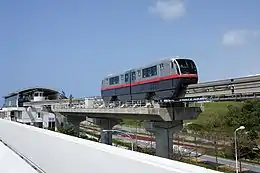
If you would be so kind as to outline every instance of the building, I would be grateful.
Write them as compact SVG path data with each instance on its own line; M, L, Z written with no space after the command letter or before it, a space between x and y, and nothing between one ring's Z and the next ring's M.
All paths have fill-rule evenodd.
M58 91L53 89L41 87L35 87L33 88L27 88L20 91L14 92L11 93L6 96L4 96L4 104L1 110L0 111L0 118L8 119L12 121L16 121L22 123L30 125L33 125L41 128L54 129L55 127L55 116L50 110L48 106L41 104L36 105L38 103L46 101L57 100L61 98L62 94ZM31 102L35 102L34 103L32 107L30 104L27 104Z

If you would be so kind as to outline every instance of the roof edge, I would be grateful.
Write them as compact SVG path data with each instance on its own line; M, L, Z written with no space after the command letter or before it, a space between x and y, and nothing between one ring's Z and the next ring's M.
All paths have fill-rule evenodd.
M12 97L10 96L16 95L20 93L29 90L27 91L37 89L50 90L54 92L56 92L60 94L61 94L61 91L60 91L56 89L47 87L40 86L36 86L34 87L30 87L22 89L17 91L11 92L5 96L3 96L3 98Z

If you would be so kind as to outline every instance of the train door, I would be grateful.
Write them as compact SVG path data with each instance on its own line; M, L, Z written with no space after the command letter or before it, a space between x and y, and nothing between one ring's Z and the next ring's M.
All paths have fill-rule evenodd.
M132 96L131 98L131 82L132 84L131 77L131 70L127 71L125 73L125 85L127 86L126 89L126 93L129 97L130 98L126 100L130 100L129 99L131 100Z
M119 86L116 90L116 94L115 94L117 98L118 101L124 102L130 99L130 93L131 85L130 87L131 82L130 77L130 71L126 71L125 73L119 75Z
M160 63L159 66L159 76L162 77L160 76L165 76L165 74L164 69L165 71L164 63Z
M141 70L142 69L138 69L136 73L136 81L140 81L142 79Z
M165 61L160 64L159 65L159 69L158 67L159 71L159 76L161 77L165 76L169 76L169 75L173 74L171 66L171 62L170 64L169 61Z
M106 78L102 80L101 89L101 95L103 98L110 95L111 93L107 91L104 91L103 89L109 86L108 79L109 78Z
M131 95L131 100L133 100L132 93L133 93L133 89L132 84L134 84L135 83L137 79L137 75L135 70L131 70L131 80L130 78L131 82L131 91L130 89Z
M126 81L124 81L127 86L130 86L131 82L131 71L127 71L126 73L125 71L125 78L124 76L125 80Z
M135 69L131 71L131 100L135 100L134 101L138 100L142 100L144 97L144 93L142 92L146 91L144 89L145 85L140 84L140 80L141 81L143 80L142 75L142 70L141 68L139 69Z
M131 83L134 83L136 80L136 71L131 71Z

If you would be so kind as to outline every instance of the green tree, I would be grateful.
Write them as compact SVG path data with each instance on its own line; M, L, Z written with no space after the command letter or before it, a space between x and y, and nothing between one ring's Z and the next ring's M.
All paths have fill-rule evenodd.
M258 147L257 146L256 139L258 139L258 135L260 128L260 100L258 99L251 99L253 100L248 100L244 102L241 106L237 105L234 105L228 106L228 112L224 120L224 125L231 128L229 132L230 132L230 135L233 135L235 129L242 125L246 127L246 129L237 133L238 137L239 151L239 155L244 158L248 158L252 159L256 157L257 156L259 151L256 152L254 149ZM233 146L234 148L234 142L233 144L232 148Z
M242 106L236 105L234 105L228 106L228 111L227 115L224 120L226 125L231 127L233 131L232 132L238 127L242 125L246 127L246 130L249 137L249 139L254 140L257 138L258 138L257 132L259 132L260 128L260 100L258 99L254 99L252 100L248 100L244 102Z
M216 112L212 112L210 113L211 117L205 126L207 127L202 130L205 130L207 132L220 133L224 131L224 125L223 127L224 119L224 115L220 114Z
M77 136L77 134L75 130L75 127L72 125L65 125L67 126L58 128L58 130L61 134L62 133L73 136Z
M241 111L242 107L239 105L229 105L228 108L228 112L225 118L225 125L231 127L236 127L241 126L239 125L243 122L242 119L243 116L241 116Z

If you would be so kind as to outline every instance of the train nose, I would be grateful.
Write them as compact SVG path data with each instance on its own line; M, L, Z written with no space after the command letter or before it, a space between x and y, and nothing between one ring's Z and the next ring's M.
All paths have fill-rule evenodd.
M192 84L196 84L198 82L198 78L190 77L186 78L183 78L182 80L182 84L187 85Z

